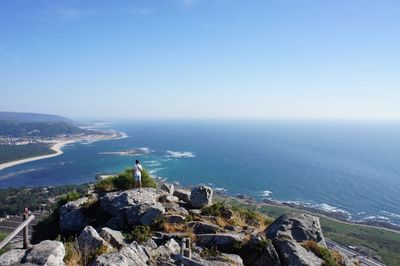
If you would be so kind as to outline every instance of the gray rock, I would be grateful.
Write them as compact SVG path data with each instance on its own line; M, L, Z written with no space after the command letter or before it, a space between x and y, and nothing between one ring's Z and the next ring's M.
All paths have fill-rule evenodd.
M325 247L326 245L322 230L320 225L319 218L308 214L298 214L294 213L289 215L282 215L271 224L266 231L266 234L269 239L273 239L282 236L288 236L294 240L298 242L302 242L307 240L311 240Z
M173 194L175 196L180 200L184 201L185 202L189 202L190 200L190 198L191 192L187 190L180 189L176 189Z
M208 260L202 259L200 260L201 264L205 265L206 266L233 266L231 265L240 266L244 266L243 261L240 256L233 254L229 254L223 253L215 257L210 257L206 259Z
M114 247L119 249L125 246L124 238L121 232L119 231L113 230L109 228L105 227L103 227L100 232L99 234L103 239L109 243Z
M9 265L19 265L23 257L26 255L27 251L28 250L22 249L11 249L0 256L0 265L8 266Z
M192 189L190 197L190 205L194 208L195 208L199 209L212 204L212 201L213 191L210 187L204 186L197 186Z
M100 236L94 228L90 226L86 226L82 231L79 236L77 240L78 245L80 249L85 251L86 252L90 253L94 253L99 249L103 247L105 247L108 251L112 250L111 246Z
M114 230L118 230L118 231L122 230L126 227L126 223L125 218L121 215L113 217L107 222L106 227L107 227Z
M165 213L165 210L161 203L158 202L151 207L147 209L145 213L141 216L140 220L139 220L141 224L146 225L151 225Z
M213 234L224 231L221 228L214 224L210 223L195 221L191 222L190 222L187 224L189 228L192 228L194 233L197 234Z
M152 240L151 238L146 241L147 242L142 243L143 246L148 247L152 249L156 249L158 247L154 240Z
M244 239L243 235L237 234L230 234L225 233L221 234L202 234L196 235L196 242L197 244L205 247L210 248L216 247L219 250L225 252L229 252L233 249L236 244L242 243Z
M279 257L272 243L272 241L264 239L258 236L253 236L247 244L245 249L250 252L246 252L246 264L249 265L260 266L267 265L276 266L280 266L281 264Z
M166 212L169 213L179 214L185 216L189 215L189 213L186 209L175 203L165 203L161 204L164 206Z
M169 194L164 194L159 197L159 201L163 203L175 203L179 202L179 199L175 196L173 196Z
M166 215L164 216L165 218L168 223L182 223L186 220L184 216L180 215L175 215L171 214L173 215Z
M273 222L266 231L267 238L271 239L281 261L282 265L309 265L314 266L323 264L323 261L312 252L305 249L301 244L303 241L310 240L314 241L326 247L325 240L323 236L319 221L319 218L306 214L292 214L288 215L283 215Z
M169 194L169 195L173 195L174 193L174 185L172 184L166 183L162 183L161 188L161 189Z
M123 248L118 252L103 254L97 257L95 261L91 264L94 266L139 266L146 265L148 261L148 257L143 251L141 247L136 243Z
M159 195L156 189L150 188L144 188L140 190L142 191L136 190L129 190L121 192L114 192L108 193L100 199L100 205L103 211L109 214L109 215L116 216L125 211L125 208L145 204L150 205L154 205Z
M163 245L154 250L154 254L157 259L169 260L170 256L173 254L178 254L180 251L180 247L178 243L174 239L170 239Z
M29 263L37 265L56 266L64 265L63 261L65 254L65 249L62 243L57 241L45 240L36 245L34 245L27 255L22 259L22 262L29 264Z
M82 211L82 206L91 200L87 196L74 201L69 202L66 204L60 207L59 211L60 223L60 227L61 231L67 231L78 232L87 225L88 221Z

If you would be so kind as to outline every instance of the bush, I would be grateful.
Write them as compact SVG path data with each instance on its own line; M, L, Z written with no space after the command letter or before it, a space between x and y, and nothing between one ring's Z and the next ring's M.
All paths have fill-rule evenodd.
M116 176L110 177L96 183L94 188L98 191L124 190L133 189L135 184L133 173L132 169L128 169ZM142 173L142 187L151 187L155 188L156 187L156 183L155 182L150 175L147 170L143 170Z
M79 199L81 195L75 190L73 191L71 191L64 195L59 198L58 202L58 206L61 206L71 201L73 201Z
M126 234L126 239L127 237L129 241L135 241L139 243L142 243L148 240L153 234L153 233L150 227L149 226L139 225L137 226L135 226L133 230L130 233Z
M230 209L226 205L225 201L221 201L213 204L202 209L202 215L218 217L223 217L223 214L227 212Z
M335 258L334 258L329 250L329 249L317 244L315 241L307 240L309 241L306 241L302 244L304 248L311 251L317 256L325 261L325 265L328 266L337 266L341 265L341 262L337 262Z

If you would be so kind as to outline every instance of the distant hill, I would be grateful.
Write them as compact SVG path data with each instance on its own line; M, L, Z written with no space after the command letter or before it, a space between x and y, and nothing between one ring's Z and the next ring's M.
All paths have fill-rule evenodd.
M68 123L60 122L20 122L16 121L0 120L0 135L6 136L21 137L37 136L46 137L52 137L61 134L72 134L83 133L88 132L85 130Z
M17 112L0 112L0 121L3 120L13 121L18 122L26 122L33 123L44 122L42 123L51 122L60 122L70 124L74 124L74 121L70 119L61 116L48 114L27 113Z

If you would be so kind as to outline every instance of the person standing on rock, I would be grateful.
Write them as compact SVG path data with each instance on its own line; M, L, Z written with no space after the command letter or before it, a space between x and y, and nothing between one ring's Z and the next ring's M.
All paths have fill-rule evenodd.
M140 191L141 189L141 172L143 171L143 167L140 165L140 161L136 159L134 169L133 168L134 173L135 185L135 187L138 187Z

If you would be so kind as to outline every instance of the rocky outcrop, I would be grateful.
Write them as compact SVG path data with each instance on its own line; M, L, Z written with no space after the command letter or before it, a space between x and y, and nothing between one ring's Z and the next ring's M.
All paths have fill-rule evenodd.
M229 252L237 245L243 243L244 237L243 235L237 234L229 234L226 233L222 234L202 234L196 235L196 242L198 245L203 246L209 248L209 249L214 247L221 251L228 252Z
M221 228L214 224L210 223L202 222L198 221L188 222L188 227L192 229L195 234L215 234L223 231Z
M23 249L13 249L6 252L0 256L0 265L18 265L27 253L27 250Z
M45 240L36 245L34 245L27 255L22 259L23 264L24 263L36 265L57 266L64 265L63 261L65 254L65 249L62 243L57 241Z
M265 265L276 266L280 266L281 264L278 254L275 249L273 245L271 240L268 240L259 236L255 236L253 235L245 247L245 255L244 257L246 266L247 265L261 266Z
M213 191L210 187L204 186L197 186L192 189L190 197L190 204L192 208L199 209L212 204L212 201Z
M174 193L174 185L172 184L166 183L162 183L161 188L162 190L166 192L170 195L172 196Z
M87 225L88 221L87 217L83 214L82 207L89 202L90 199L88 197L84 197L74 201L69 202L61 207L60 207L59 211L60 223L60 228L62 232L67 231L78 232L84 228Z
M185 202L189 202L190 200L190 195L191 195L190 191L181 189L175 189L174 193L172 194L175 196L180 200Z
M143 188L141 191L137 190L128 190L120 192L114 192L108 193L104 196L100 198L100 205L103 211L108 214L112 216L118 216L122 212L124 212L126 208L134 207L140 205L145 205L150 206L154 205L157 201L159 194L156 189L148 188Z
M119 249L125 246L124 238L121 232L116 230L113 230L109 228L105 227L103 227L100 232L99 234L105 241L109 243L114 247Z
M92 264L94 266L124 266L128 265L133 266L140 266L148 264L149 259L141 247L135 242L134 242L128 246L124 247L117 252L110 253L106 253L98 256Z
M145 213L141 216L140 220L139 220L142 225L150 225L154 223L158 219L162 217L162 216L165 212L165 210L161 203L157 202L152 206L147 209Z
M273 222L266 231L267 238L271 239L274 246L279 256L280 260L283 265L322 265L323 261L312 252L304 248L301 243L307 240L311 240L321 245L326 247L325 240L322 233L321 227L319 222L319 218L306 214L291 214L289 215L283 215Z
M80 249L85 251L86 252L90 253L94 253L98 250L103 248L107 251L113 250L109 243L106 242L97 232L92 226L86 226L82 231L79 236L77 240L78 245Z

